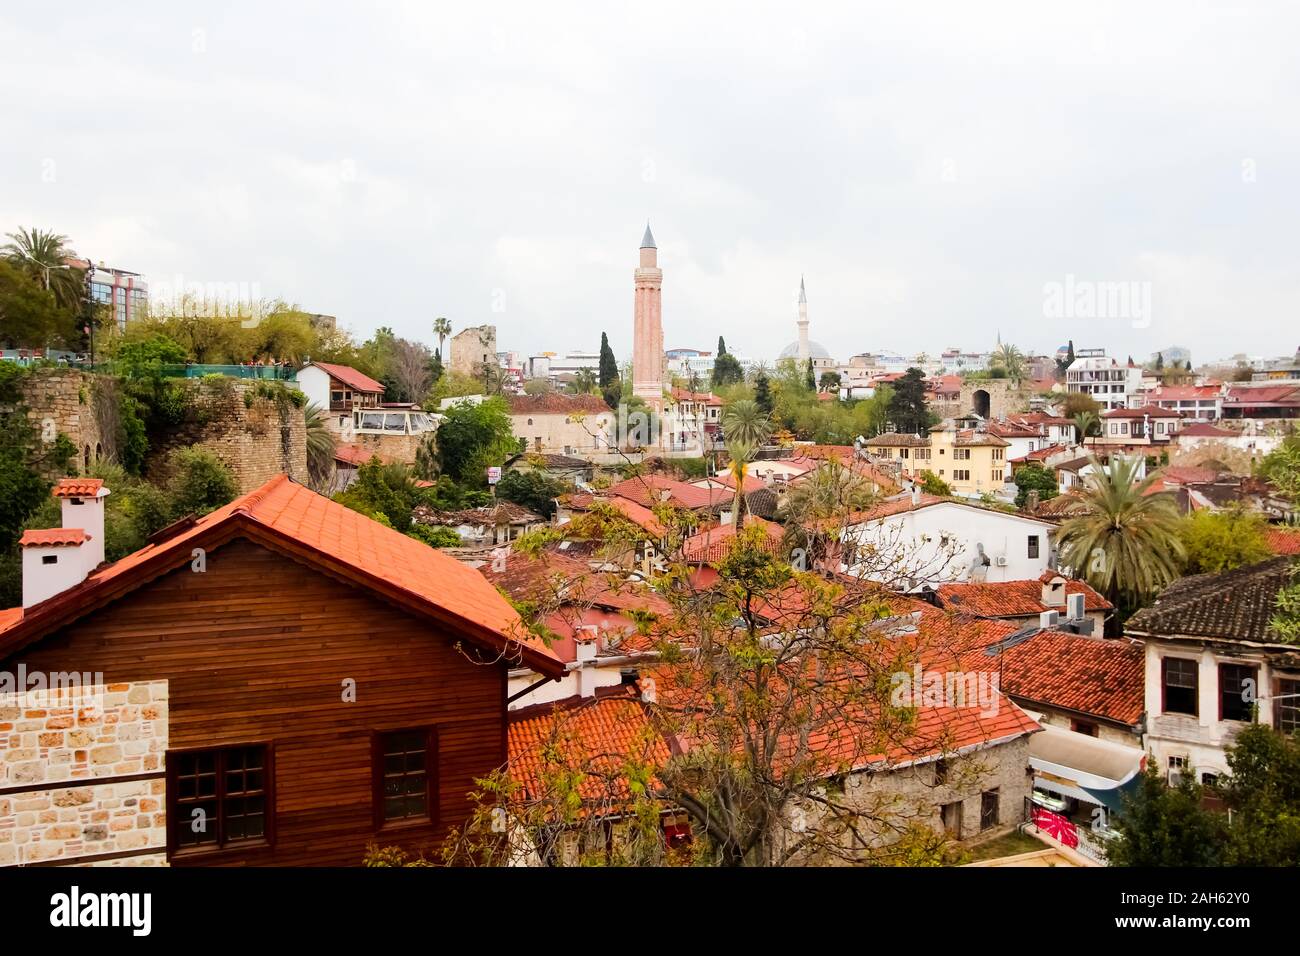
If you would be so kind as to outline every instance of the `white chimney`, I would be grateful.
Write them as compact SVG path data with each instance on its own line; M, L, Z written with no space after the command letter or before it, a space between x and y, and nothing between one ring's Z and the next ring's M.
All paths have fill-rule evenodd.
M1051 577L1043 580L1041 594L1041 604L1051 608L1060 608L1066 605L1066 583L1064 577L1055 574Z
M52 494L62 502L62 528L25 531L19 543L22 553L23 607L28 608L78 585L105 560L104 530L104 499L109 493L101 479L82 479L64 478L55 485Z
M28 608L80 584L89 572L84 551L90 544L88 536L83 529L45 529L25 531L19 543L22 553L23 607Z
M912 489L911 498L913 507L917 507L920 503L921 491L920 485L914 482Z

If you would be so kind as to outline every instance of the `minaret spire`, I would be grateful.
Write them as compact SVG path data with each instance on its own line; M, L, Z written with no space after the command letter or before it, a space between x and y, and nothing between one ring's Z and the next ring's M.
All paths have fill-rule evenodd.
M657 265L657 247L648 222L639 252L639 265L634 274L635 297L634 303L633 380L633 395L642 398L658 416L663 410L663 368L664 358L661 307L662 272Z
M651 230L649 220L647 220L646 229L641 244L641 249L657 249L657 247Z
M798 357L801 368L810 360L811 354L808 330L809 325L807 299L804 279L801 273L800 292L798 302Z

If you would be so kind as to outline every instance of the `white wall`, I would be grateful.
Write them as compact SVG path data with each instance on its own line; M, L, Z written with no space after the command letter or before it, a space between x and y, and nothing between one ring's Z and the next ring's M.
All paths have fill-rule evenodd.
M970 571L981 543L991 561L983 581L996 582L1037 578L1048 569L1052 546L1048 536L1055 526L1047 522L946 501L849 529L844 539L854 535L875 549L875 555L848 571L885 582L905 576L917 578L919 584L971 580ZM1028 536L1038 537L1038 558L1028 558ZM1007 566L998 566L998 558L1005 557Z
M327 413L330 406L330 378L328 374L314 365L310 365L297 372L298 387L306 395L308 402L314 404Z

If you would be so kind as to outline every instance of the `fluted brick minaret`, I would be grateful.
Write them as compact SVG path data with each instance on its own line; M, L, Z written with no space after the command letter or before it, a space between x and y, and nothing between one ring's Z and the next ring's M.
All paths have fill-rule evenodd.
M657 248L648 222L640 249L639 266L634 273L635 285L633 364L633 394L641 398L657 412L661 413L663 408L663 364L664 358L661 307L662 272L657 266Z

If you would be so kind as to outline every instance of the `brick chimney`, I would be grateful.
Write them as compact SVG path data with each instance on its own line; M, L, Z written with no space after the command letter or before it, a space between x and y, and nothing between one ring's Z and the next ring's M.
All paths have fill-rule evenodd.
M23 607L27 608L78 585L105 560L104 530L105 526L104 501L109 492L100 479L61 479L51 493L61 502L62 528L31 530L24 533L19 543L22 553Z

